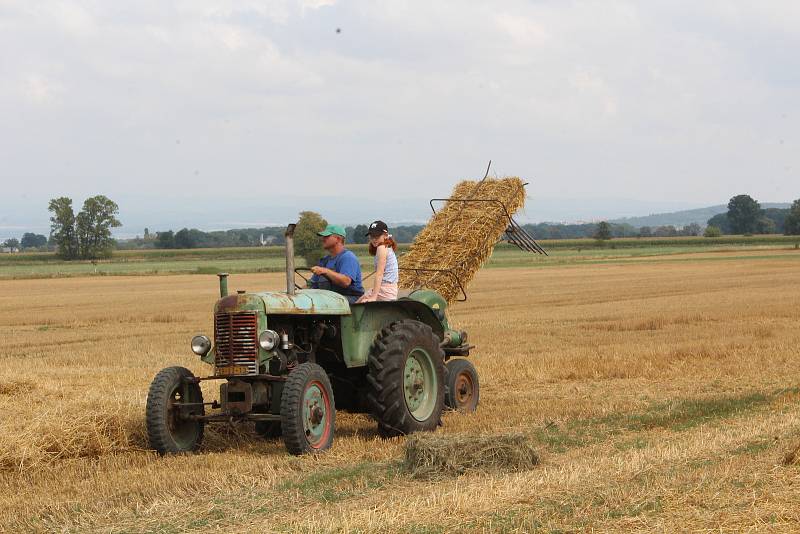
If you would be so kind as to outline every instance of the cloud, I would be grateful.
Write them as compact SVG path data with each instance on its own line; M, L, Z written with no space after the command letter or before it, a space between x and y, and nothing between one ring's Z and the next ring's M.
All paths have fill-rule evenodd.
M745 1L564 2L511 0L502 4L448 0L437 2L186 0L170 3L151 0L107 2L5 2L0 3L0 125L0 178L7 187L5 199L24 193L34 180L41 191L72 192L77 198L102 190L111 196L146 191L177 198L210 190L227 198L270 197L277 189L343 198L376 186L397 196L432 196L446 193L457 179L477 175L490 157L498 170L531 178L536 195L590 198L610 192L643 202L655 197L676 202L717 202L744 190L768 201L797 197L800 90L800 3L786 0L759 4Z
M33 103L38 104L52 104L63 90L63 87L56 81L46 79L38 74L32 74L24 77L21 92L24 98Z

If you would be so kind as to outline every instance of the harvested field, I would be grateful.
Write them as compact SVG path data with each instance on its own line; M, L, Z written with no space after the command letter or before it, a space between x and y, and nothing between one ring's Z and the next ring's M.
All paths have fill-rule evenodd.
M800 529L800 471L794 451L800 439L800 254L788 251L767 258L756 254L716 261L683 253L679 262L657 257L628 262L481 270L470 288L469 301L452 306L452 322L469 331L482 384L481 405L476 415L447 414L435 439L488 435L527 436L540 463L527 469L467 469L447 476L417 477L403 468L407 438L380 440L371 421L361 415L339 414L334 449L320 457L288 457L280 442L259 440L248 428L210 430L202 453L162 459L144 449L143 414L148 384L159 368L178 363L200 374L206 369L187 349L192 334L211 331L211 308L217 292L215 276L189 275L0 281L0 330L4 339L0 380L0 530L136 532L281 531L407 532L486 531L721 531L764 530L792 532ZM281 288L280 273L232 275L231 289Z

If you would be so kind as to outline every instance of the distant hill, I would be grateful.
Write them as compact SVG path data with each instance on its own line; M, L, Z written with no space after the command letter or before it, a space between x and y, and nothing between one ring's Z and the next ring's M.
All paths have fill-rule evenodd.
M619 224L628 224L635 227L649 226L652 227L672 225L676 227L682 227L692 223L697 223L704 227L708 220L715 215L727 212L727 205L715 205L715 206L665 213L653 214L645 216L635 217L628 217L611 220L608 222ZM779 208L783 209L791 207L789 203L761 203L761 208Z

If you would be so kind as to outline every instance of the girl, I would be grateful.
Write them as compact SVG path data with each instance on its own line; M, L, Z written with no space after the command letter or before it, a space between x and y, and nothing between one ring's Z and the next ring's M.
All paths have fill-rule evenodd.
M370 226L367 234L370 240L369 253L375 257L375 265L374 286L359 299L357 303L380 301L397 300L398 292L398 264L395 252L397 245L388 232L388 226L382 221L375 221Z

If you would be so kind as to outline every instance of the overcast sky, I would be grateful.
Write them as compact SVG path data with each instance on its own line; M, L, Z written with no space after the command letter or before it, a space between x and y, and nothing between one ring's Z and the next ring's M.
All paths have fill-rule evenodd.
M101 193L119 201L126 230L137 234L143 225L185 224L204 228L237 224L282 223L299 209L311 207L350 223L380 217L401 221L424 217L427 197L446 195L458 179L480 177L490 157L497 175L518 175L531 182L526 220L593 218L724 203L731 195L746 192L763 201L786 201L800 197L800 1L764 1L429 1L319 0L291 1L159 0L67 2L0 0L0 234L47 225L46 199L67 194L79 205L86 196ZM369 197L383 199L374 208Z

